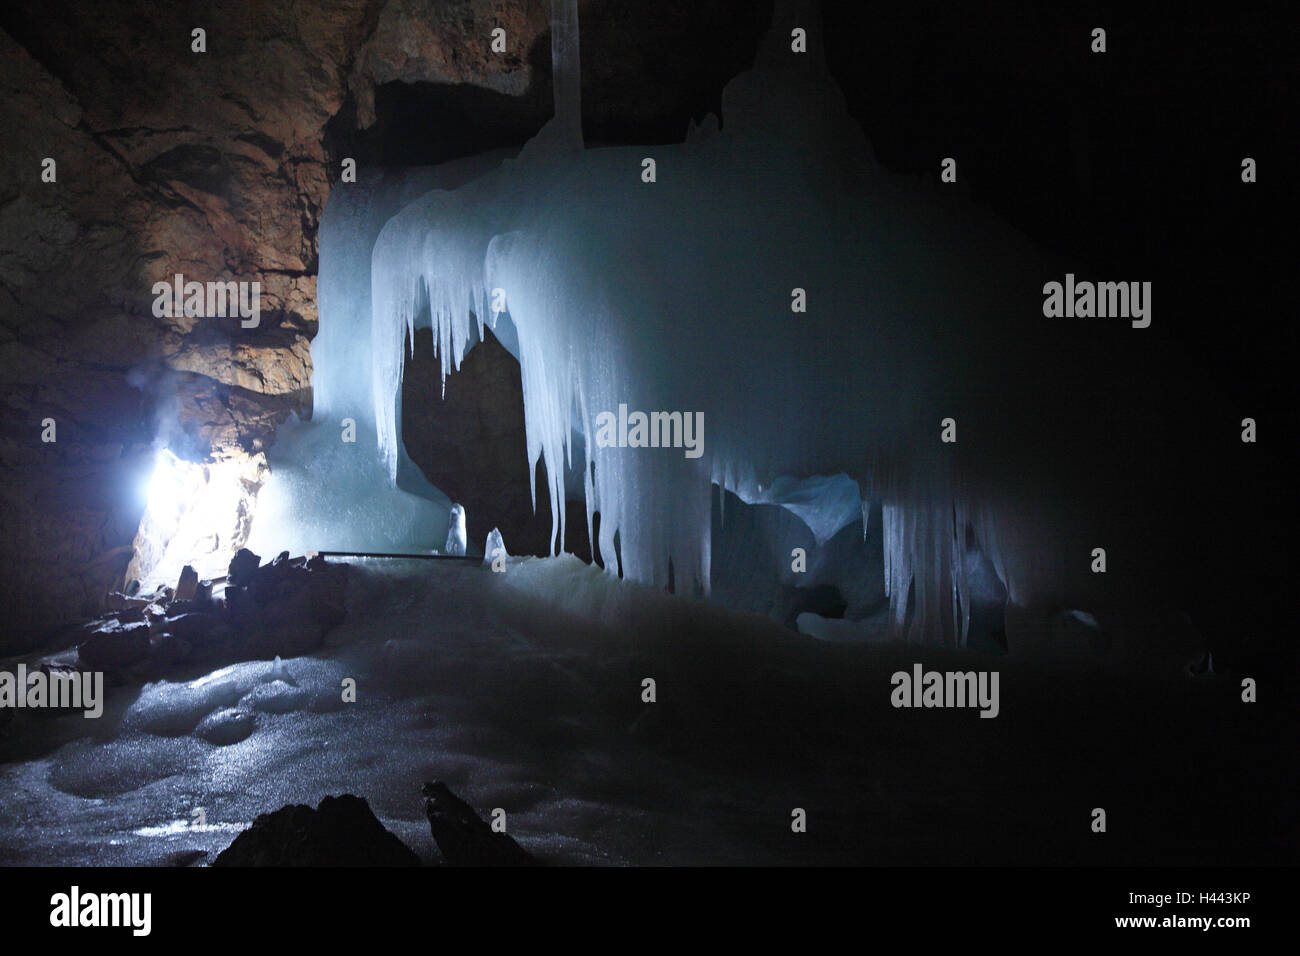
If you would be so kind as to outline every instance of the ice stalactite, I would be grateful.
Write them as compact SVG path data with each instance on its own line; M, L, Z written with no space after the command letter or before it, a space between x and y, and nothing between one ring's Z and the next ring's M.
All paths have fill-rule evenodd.
M577 0L552 0L551 11L552 56L555 111L553 122L558 131L561 142L568 148L579 150L583 149L580 72L580 54Z

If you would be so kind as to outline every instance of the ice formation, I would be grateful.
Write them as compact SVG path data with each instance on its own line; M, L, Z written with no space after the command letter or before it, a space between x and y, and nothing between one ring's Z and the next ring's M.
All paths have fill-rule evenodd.
M599 548L609 574L704 595L714 586L714 486L750 505L778 505L799 518L823 553L845 528L861 528L883 559L878 569L857 557L833 576L843 592L847 571L872 573L887 595L890 632L925 642L964 645L977 599L969 573L972 547L1010 601L1023 606L1071 598L1086 607L1089 582L1067 558L1098 532L1095 501L1073 476L1100 467L1077 454L1090 407L1075 390L1114 356L1043 323L1037 296L1044 277L1062 272L1024 239L951 191L889 173L877 161L819 57L819 16L801 3L780 3L754 68L725 87L720 121L710 116L677 145L585 149L581 137L576 2L557 0L552 11L557 115L516 157L482 156L428 170L374 173L334 190L322 226L316 417L284 429L271 459L281 490L258 527L311 526L303 547L428 547L445 525L448 503L407 459L401 441L400 400L404 362L419 327L430 327L445 381L490 326L521 362L530 476L543 461L553 518L552 554L564 539L565 501L582 485L589 537L599 511ZM604 447L594 439L596 418L622 408L704 416L703 454L658 447ZM797 530L772 525L760 547L789 550ZM356 421L357 444L337 440L343 415ZM729 590L743 603L766 599L743 581ZM791 51L790 31L807 29L809 53ZM1111 542L1123 529L1123 511L1112 511ZM265 551L298 547L278 536ZM951 421L960 441L940 440Z
M1047 522L1021 501L995 495L1004 455L1008 363L998 361L1001 340L1025 339L1024 314L1007 306L1009 289L1038 289L1039 259L1018 236L923 186L896 178L880 168L817 55L790 52L790 25L817 26L814 13L781 8L754 70L734 79L724 91L721 129L702 123L682 145L581 150L567 122L576 108L557 85L557 118L515 159L458 189L431 191L392 216L377 238L372 259L374 416L390 479L400 478L403 461L397 412L404 358L418 325L431 324L444 377L458 367L466 349L506 311L518 333L530 466L545 462L556 541L563 541L565 479L580 435L588 523L600 511L600 552L611 556L618 533L624 577L662 584L672 575L678 591L710 591L712 483L748 502L781 503L805 519L820 545L881 501L884 578L894 625L916 639L962 643L969 615L963 556L968 525L1014 598L1029 599L1056 571L1047 537ZM593 419L621 406L703 413L708 426L704 454L696 459L664 449L598 447ZM941 420L958 411L987 443L979 455L939 441ZM578 64L559 60L556 75L572 76ZM646 157L655 161L655 182L643 178Z
M332 192L321 223L318 292L320 331L313 343L313 411L311 419L285 422L268 454L272 476L260 493L248 547L263 555L287 549L296 554L309 550L430 551L442 544L450 503L402 453L397 458L396 487L374 452L376 437L370 366L370 250L384 223L408 202L431 189L454 187L498 163L504 154L497 152L433 168L367 170L357 183L342 184ZM514 340L506 334L502 343L510 347Z
M498 528L493 528L485 540L484 557L484 564L491 565L507 557L508 553L505 547L503 537Z
M452 505L449 513L448 524L444 553L449 555L464 556L466 552L467 540L466 518L463 506L457 503Z

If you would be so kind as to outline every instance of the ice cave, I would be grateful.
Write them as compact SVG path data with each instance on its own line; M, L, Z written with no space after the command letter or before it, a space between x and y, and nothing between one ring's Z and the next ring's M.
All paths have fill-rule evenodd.
M1099 57L1085 18L1015 10L996 23L800 0L640 9L622 0L388 3L367 14L278 11L232 35L211 24L185 55L229 58L223 78L119 63L116 40L92 56L32 11L5 16L14 105L35 143L97 129L94 143L41 145L62 164L37 206L5 208L5 287L21 290L75 253L99 299L53 304L99 323L65 336L40 311L1 344L23 415L42 424L14 459L4 592L12 623L0 683L0 863L49 865L468 864L1225 864L1295 861L1287 773L1265 757L1292 730L1267 682L1295 662L1279 628L1292 508L1275 458L1294 412L1277 396L1287 351L1223 334L1224 309L1267 313L1281 266L1252 239L1274 211L1245 180L1205 186L1219 156L1130 119L1177 93ZM122 304L170 278L259 284L260 318ZM114 161L83 161L105 181L69 198L49 198L80 175L75 149L107 150ZM120 282L92 271L125 238ZM992 54L1006 24L1020 67ZM1216 136L1254 128L1221 109ZM1102 806L1115 827L1104 843L1089 812ZM182 98L201 98L203 121L183 122ZM116 101L103 79L130 78Z
M1067 559L1065 549L1097 526L1103 506L1048 505L1000 480L1039 456L1043 440L1026 426L1024 407L1047 426L1066 427L1061 404L1089 401L1062 381L1086 383L1096 370L1077 352L1073 369L1027 367L988 344L1017 338L1018 350L1045 356L1077 332L1033 329L1005 309L1008 288L1035 289L1034 277L1052 272L1042 253L971 206L939 202L935 188L908 183L880 168L817 54L792 54L786 24L816 23L813 10L779 7L755 66L723 89L721 118L710 115L673 147L585 149L581 135L576 7L553 27L556 117L514 157L495 154L336 185L321 221L320 335L313 344L315 416L280 433L253 535L253 550L352 550L399 553L438 544L451 502L413 467L401 440L400 383L418 328L429 328L444 383L489 328L521 364L530 477L542 463L552 517L551 556L565 539L566 500L584 501L587 539L609 575L663 588L708 598L715 584L713 510L723 538L749 535L746 545L778 556L762 565L743 557L717 570L722 592L751 610L782 584L884 590L889 612L860 634L964 647L975 602L1035 607L1089 597L1087 561ZM853 526L873 543L797 572L798 550L822 550L839 532ZM681 455L628 449L683 446L668 416L700 421L700 447ZM743 514L726 518L728 496L743 505L779 505L797 521ZM622 441L600 441L599 418L618 413ZM339 442L345 423L355 423L361 449ZM926 281L917 282L915 248L926 248ZM1072 461L1067 477L1086 487L1089 473ZM628 440L628 407L644 421ZM867 551L881 552L873 583Z

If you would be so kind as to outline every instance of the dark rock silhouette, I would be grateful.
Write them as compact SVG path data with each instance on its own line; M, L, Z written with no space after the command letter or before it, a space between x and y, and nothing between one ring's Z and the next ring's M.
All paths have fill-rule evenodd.
M425 810L433 837L447 863L458 866L522 866L535 865L537 860L507 834L495 831L477 815L471 806L459 798L442 782L427 782L422 789L425 800Z
M325 796L316 809L303 805L289 805L271 813L258 816L250 828L241 833L213 862L213 866L244 867L266 866L369 867L418 866L420 858L375 818L366 800L355 795Z
M171 589L161 589L150 602L117 597L120 608L87 625L77 650L82 667L111 671L137 670L144 676L165 671L177 662L224 662L300 655L319 647L326 633L346 618L347 564L329 563L321 556L290 558L286 551L262 566L259 556L243 548L231 559L224 591L218 599L207 582L194 584L192 600L176 600Z

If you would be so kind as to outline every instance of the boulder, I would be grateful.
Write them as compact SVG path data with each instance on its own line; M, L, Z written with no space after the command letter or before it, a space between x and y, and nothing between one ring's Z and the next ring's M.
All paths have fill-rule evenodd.
M457 866L533 866L538 861L506 833L495 831L475 813L472 807L453 793L445 784L436 781L423 784L422 792L425 798L425 811L433 837L447 863Z
M78 655L83 666L95 670L114 670L127 667L146 658L150 650L150 631L148 623L140 622L124 624L110 619L91 633L90 637L78 646Z
M214 861L213 866L403 867L420 865L418 856L381 824L362 797L346 794L337 797L325 796L315 810L306 805L288 805L272 813L257 816L250 828L242 832Z
M174 601L189 601L193 599L197 591L199 581L197 573L193 567L187 564L182 569L174 595Z
M246 548L241 548L232 558L228 566L227 581L229 587L242 587L251 584L255 577L260 564L260 557Z

